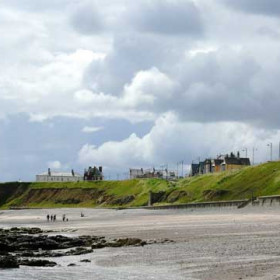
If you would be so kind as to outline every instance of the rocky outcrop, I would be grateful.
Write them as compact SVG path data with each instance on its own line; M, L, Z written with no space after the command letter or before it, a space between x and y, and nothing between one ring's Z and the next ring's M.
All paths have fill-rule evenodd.
M147 245L147 242L137 238L126 238L122 239L116 239L111 242L108 242L104 245L107 247L115 247L132 246L142 246Z
M19 268L19 263L16 257L11 255L6 255L4 256L0 256L0 268Z
M19 262L20 265L30 266L47 267L53 267L57 265L57 263L51 261L38 259L21 259Z
M138 238L124 238L108 240L103 236L91 236L87 235L76 237L72 237L61 235L48 235L42 230L38 228L13 228L9 229L0 229L0 268L17 268L21 265L32 266L43 266L48 267L55 266L57 263L46 260L42 260L38 258L58 257L89 254L93 252L93 249L100 249L106 247L140 246L157 243L155 240L149 241L145 241ZM169 240L165 240L165 242L169 242Z

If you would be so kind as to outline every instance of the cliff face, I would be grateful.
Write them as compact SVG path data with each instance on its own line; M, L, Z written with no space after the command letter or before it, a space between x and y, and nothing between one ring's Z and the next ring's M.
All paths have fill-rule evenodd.
M0 207L4 205L10 201L11 200L19 198L22 195L28 190L30 183L22 183L14 182L10 182L8 183L0 184Z
M158 191L158 190L167 189L168 185L166 181L152 179L154 180L138 180L116 181L83 182L55 183L4 183L0 184L0 208L23 207L115 207L142 206L147 205L148 202L149 190Z
M130 207L145 206L148 204L150 191L158 194L153 196L153 203L158 204L173 204L194 202L226 200L247 199L253 196L280 195L280 162L270 162L264 164L233 171L210 174L178 180L177 182L168 182L164 180L156 179L146 179L119 181L113 181L54 183L4 183L0 184L0 208L19 207Z

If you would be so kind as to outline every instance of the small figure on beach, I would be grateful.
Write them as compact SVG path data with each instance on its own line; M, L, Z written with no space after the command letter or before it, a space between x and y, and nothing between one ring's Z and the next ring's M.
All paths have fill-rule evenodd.
M81 213L81 217L84 217L84 213L82 211Z
M48 213L47 216L47 221L49 222L50 217Z
M51 221L53 221L53 215L51 215Z
M53 220L55 223L56 219L56 213L53 217Z
M65 221L66 215L64 213L62 217L63 223Z

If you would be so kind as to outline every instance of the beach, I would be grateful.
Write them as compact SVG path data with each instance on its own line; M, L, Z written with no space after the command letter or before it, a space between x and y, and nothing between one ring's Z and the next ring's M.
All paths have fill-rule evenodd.
M53 260L59 265L51 268L46 267L38 268L22 266L18 269L12 269L0 270L1 280L20 279L52 279L56 280L61 279L280 279L279 267L280 263L280 207L247 207L243 209L229 208L217 208L169 210L125 209L124 210L106 209L82 209L78 208L66 209L46 209L4 210L0 211L0 228L23 227L38 227L44 230L52 230L52 234L60 234L70 236L95 235L113 239L131 237L157 241L157 243L138 247L130 247L94 249L93 253L80 256L68 256L48 259ZM49 223L46 218L47 214L57 216L57 220ZM68 219L67 223L62 221L63 213ZM79 262L85 258L91 261L88 263ZM72 267L67 267L69 263L77 264ZM82 212L85 217L80 217Z

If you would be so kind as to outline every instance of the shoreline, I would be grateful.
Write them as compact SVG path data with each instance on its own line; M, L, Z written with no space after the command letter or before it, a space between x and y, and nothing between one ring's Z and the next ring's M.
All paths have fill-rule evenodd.
M0 221L1 227L24 226L33 226L55 231L49 235L61 234L71 237L86 235L103 236L110 239L123 238L139 238L143 240L159 240L167 238L174 241L173 243L157 244L141 247L104 248L96 250L85 257L73 256L68 256L60 258L48 258L48 260L57 262L58 266L51 269L46 268L31 271L27 267L15 272L4 272L3 280L17 279L30 280L38 279L38 274L46 276L39 279L74 279L78 277L82 279L104 279L108 280L117 279L156 279L214 279L218 280L246 278L255 279L275 279L280 276L278 269L280 262L280 207L257 207L249 206L243 209L231 208L211 208L154 210L144 209L125 209L121 211L114 209L64 208L57 209L9 210L1 210ZM46 221L45 217L48 213L57 215L58 221L51 223ZM69 222L63 222L61 218L64 213L69 218ZM83 263L79 261L86 258L91 259L91 263ZM28 279L20 276L23 271L29 275ZM72 268L67 266L70 262L79 264ZM80 217L81 210L86 217ZM56 278L54 272L60 277Z

